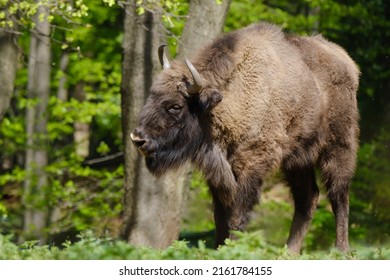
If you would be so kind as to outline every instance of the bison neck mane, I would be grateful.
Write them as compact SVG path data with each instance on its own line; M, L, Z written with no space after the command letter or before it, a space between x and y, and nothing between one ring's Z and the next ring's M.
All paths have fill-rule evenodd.
M237 184L235 176L227 159L225 154L219 146L215 143L211 144L203 144L194 156L192 160L194 165L202 172L212 191L217 191L221 197L224 201L228 205L232 204L234 199L234 195L237 190Z
M206 113L199 118L199 127L202 132L200 134L199 145L192 155L190 161L191 159L192 164L202 172L208 184L212 191L217 190L223 198L226 203L229 204L233 202L234 193L237 191L237 185L236 178L228 161L226 153L213 138L211 134L212 130L210 126L211 122L211 114Z

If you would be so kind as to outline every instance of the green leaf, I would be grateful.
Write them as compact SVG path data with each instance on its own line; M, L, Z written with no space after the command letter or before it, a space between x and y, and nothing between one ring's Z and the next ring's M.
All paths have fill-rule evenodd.
M104 2L110 6L110 7L114 5L115 4L115 0L103 0L103 2Z
M110 150L109 146L103 141L101 142L100 143L97 149L97 151L98 153L103 155L108 153Z

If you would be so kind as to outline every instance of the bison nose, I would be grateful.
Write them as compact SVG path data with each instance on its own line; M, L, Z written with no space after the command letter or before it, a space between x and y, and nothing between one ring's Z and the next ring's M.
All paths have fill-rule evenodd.
M134 129L131 133L130 135L131 141L138 147L136 148L142 147L143 143L144 145L146 141L145 140L142 136L138 129Z
M146 141L142 135L142 134L139 129L135 129L131 132L130 136L131 140L133 143L137 148L141 148L146 142Z
M138 148L141 148L146 142L145 140L141 139L133 138L132 136L132 141L134 145Z

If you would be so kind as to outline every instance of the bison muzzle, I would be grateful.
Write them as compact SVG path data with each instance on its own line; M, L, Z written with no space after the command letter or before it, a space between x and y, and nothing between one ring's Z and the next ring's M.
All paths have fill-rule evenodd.
M223 244L226 238L232 238L231 230L244 230L254 205L258 202L263 179L277 170L281 170L291 190L295 206L294 216L287 243L290 251L299 252L316 207L319 194L315 176L315 168L319 171L335 216L336 224L336 247L343 251L348 250L349 185L354 173L358 143L358 116L356 93L358 87L359 71L356 65L341 47L328 41L321 36L297 36L284 33L276 26L264 23L259 23L225 35L215 40L199 51L191 60L169 62L164 52L164 44L159 48L159 57L164 70L158 75L151 88L151 92L140 115L139 125L130 136L135 145L145 156L148 169L158 177L171 169L177 169L189 160L205 175L213 198L217 245Z

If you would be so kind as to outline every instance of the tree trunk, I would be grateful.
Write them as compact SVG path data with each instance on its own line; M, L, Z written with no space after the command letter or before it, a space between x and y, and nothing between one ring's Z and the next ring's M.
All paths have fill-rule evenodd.
M33 105L29 106L27 109L26 121L27 125L27 138L26 161L25 165L26 173L26 177L24 187L23 201L25 208L23 234L23 238L27 239L39 239L42 244L46 240L43 231L46 225L47 211L45 203L45 196L48 179L45 170L48 163L47 144L47 107L50 90L50 73L51 69L50 42L50 26L48 21L49 9L43 6L39 6L35 18L36 25L31 34L28 73L28 98L33 101Z
M137 16L135 0L125 7L126 13L124 27L122 85L122 128L124 140L125 166L124 224L122 230L122 234L125 239L134 244L162 248L169 246L179 236L181 215L184 201L184 194L189 183L188 168L185 168L184 175L168 175L162 179L157 179L150 174L145 165L143 158L131 143L130 134L137 124L139 114L147 96L154 74L162 69L158 60L157 51L159 44L163 42L163 32L160 28L160 15L158 11ZM215 31L207 31L201 39L187 38L183 34L186 44L190 44L208 41L222 30L223 22L228 8L229 1L220 6L216 4L215 0L208 0L201 4L197 0L195 4L191 3L191 9L199 18L187 23L186 28L191 31L195 29L194 25L209 19L211 15L217 22L206 26ZM204 14L199 12L204 9L206 5L208 12ZM187 55L186 48L183 47L182 56ZM194 5L201 5L202 8L198 11ZM226 11L221 13L221 6L225 7ZM210 12L215 9L215 13Z
M0 29L0 123L10 104L10 100L14 89L14 85L15 77L17 66L17 37L13 30L7 31Z
M166 247L174 240L178 238L179 231L181 194L176 191L178 181L169 177L162 179L156 179L147 170L142 157L132 144L129 136L132 129L136 127L139 114L146 98L155 73L161 69L157 55L158 45L163 42L159 38L163 32L160 28L160 15L158 11L137 16L135 1L125 7L126 13L124 27L122 85L122 127L124 140L125 160L125 186L124 209L124 222L122 234L125 239L134 244L162 248Z
M87 123L79 121L75 121L74 126L74 131L73 136L75 145L76 153L79 157L87 158L89 154L90 138L90 125ZM85 101L86 99L86 95L84 89L84 85L81 81L76 85L73 96L76 100L80 102L80 103Z
M225 20L232 0L224 0L221 4L217 4L217 0L191 0L187 22L186 22L180 42L178 56L182 58L190 55L220 34L223 30Z
M67 80L67 76L66 72L68 67L69 61L69 54L66 50L62 52L59 65L60 66L61 76L59 82L57 94L57 98L61 100L62 101L67 101L68 99L68 90L66 86Z

